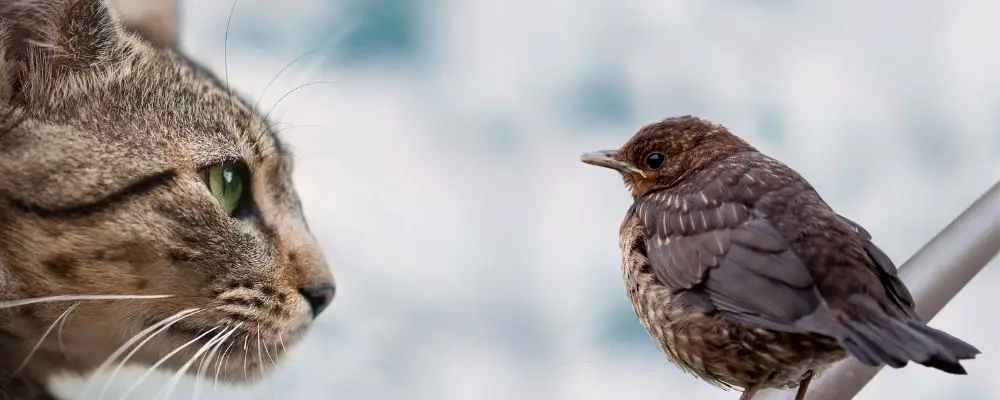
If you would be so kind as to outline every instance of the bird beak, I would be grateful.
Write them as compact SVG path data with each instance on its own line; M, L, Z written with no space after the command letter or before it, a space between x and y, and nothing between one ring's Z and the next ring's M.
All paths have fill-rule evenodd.
M642 171L637 168L630 163L620 158L616 150L605 150L603 151L597 151L586 153L581 156L581 161L588 164L609 168L624 174L631 173L635 173L642 174Z

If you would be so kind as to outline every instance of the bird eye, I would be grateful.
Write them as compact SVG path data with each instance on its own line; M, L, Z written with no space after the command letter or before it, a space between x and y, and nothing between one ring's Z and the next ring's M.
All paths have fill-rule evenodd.
M653 170L657 169L662 165L666 158L660 153L652 153L647 156L645 161L647 166L648 167Z

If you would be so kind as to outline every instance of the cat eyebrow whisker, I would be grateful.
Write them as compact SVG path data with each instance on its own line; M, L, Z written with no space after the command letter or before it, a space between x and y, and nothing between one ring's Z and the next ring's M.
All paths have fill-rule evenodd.
M184 349L220 328L222 326L217 326L200 334L194 338L179 346L159 359L158 361L151 366L147 368L146 372L123 393L119 400L125 400L144 380L165 362L173 356Z
M56 326L61 324L61 322L81 303L77 302L68 307L46 330L19 366L15 370L12 375L17 375L25 367L47 337Z
M257 99L250 111L256 111L260 104L260 102L265 96L267 91L284 72L298 62L325 49L325 45L324 47L316 48L305 53L297 57L287 64L277 72L265 86L261 92L257 97Z
M201 308L183 310L152 325L137 333L123 344L104 361L94 372L88 380L84 387L82 393L86 394L90 386L97 374L105 370L124 352L132 345L141 340L121 361L111 373L101 390L99 398L103 399L114 378L126 362L144 345L155 336L179 321L203 311Z
M248 125L253 126L253 116L260 111L259 107L268 90L276 81L280 77L291 67L300 61L323 50L335 49L341 42L347 38L349 33L360 27L360 22L353 21L348 23L341 25L341 32L336 35L336 39L326 45L308 51L292 60L280 69L270 80L261 92L256 98L253 105L250 109L251 113L248 119ZM263 129L264 130L253 139L258 143L265 133L278 124L276 123ZM283 147L279 138L275 136L273 139L273 144L268 148L275 147L279 148ZM269 158L270 154L266 154L268 149L263 149L260 158L262 160ZM271 111L262 119L266 123ZM272 108L280 102L280 98ZM245 131L248 135L251 131ZM279 151L274 152L279 154Z
M341 82L331 81L311 81L297 86L291 89L277 99L262 118L265 122L278 105L289 96L302 89L315 85L335 85ZM257 143L268 133L268 127L266 123L264 123L262 129L258 132L249 132L253 142ZM258 158L262 158L263 154L258 154Z
M91 301L102 300L126 300L149 299L160 299L174 297L173 295L90 295L80 294L78 295L60 295L34 298L0 301L0 309L18 307L26 305L51 302L72 301L83 301L87 300Z
M342 25L341 32L335 40L326 45L312 49L300 55L288 63L275 74L257 97L252 110L256 110L267 91L278 78L282 76L288 69L300 61L312 55L325 50L333 50L345 40L350 32L358 28L361 24L357 21L352 21Z

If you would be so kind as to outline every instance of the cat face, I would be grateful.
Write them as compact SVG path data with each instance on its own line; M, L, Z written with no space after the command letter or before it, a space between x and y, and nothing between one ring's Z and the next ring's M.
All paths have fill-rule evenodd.
M3 1L0 11L7 32L0 69L0 301L64 295L165 295L156 299L54 301L0 309L0 372L12 373L50 326L60 325L61 334L50 333L20 373L27 379L43 379L55 369L93 370L130 339L151 337L129 360L151 366L172 351L188 344L161 365L178 370L201 349L215 349L220 378L235 381L258 379L295 343L334 296L333 281L323 256L304 221L301 206L291 180L292 160L261 115L226 89L225 84L174 51L157 48L125 30L103 1L91 0Z

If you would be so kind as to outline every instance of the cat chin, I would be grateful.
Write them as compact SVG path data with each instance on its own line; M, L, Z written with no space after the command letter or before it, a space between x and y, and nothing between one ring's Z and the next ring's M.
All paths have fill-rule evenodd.
M273 372L282 365L281 356L272 363L265 354L263 362L256 357L255 353L248 356L245 365L243 354L232 354L237 350L233 349L223 363L219 363L219 353L201 369L199 362L195 362L185 374L187 379L198 379L203 390L213 390L216 386L249 387L264 380ZM66 399L77 398L83 390L97 391L111 376L109 370L92 375L93 371L88 372L68 370L62 370L51 375L46 384L47 390L58 398ZM146 386L154 389L167 383L178 371L187 360L178 354L177 359L185 362L163 364L153 374L156 378L147 379ZM119 391L128 386L137 378L146 373L152 364L146 363L138 363L125 366L117 375L115 381ZM93 380L97 381L96 387Z
M182 334L172 334L159 340L151 340L125 367L132 370L147 370L155 367L161 374L175 375L181 371L188 379L197 377L203 380L234 385L250 385L265 379L286 360L287 347L283 348L280 343L256 343L256 336L241 336L236 340L228 340L224 342L215 342ZM212 345L222 343L217 347ZM163 358L172 353L169 358Z
M250 386L260 382L267 378L270 374L276 370L275 365L270 363L270 361L265 359L262 363L255 363L244 366L241 360L235 360L229 363L225 363L220 370L218 381L224 383L236 386ZM215 380L214 369L211 371L205 371L202 378ZM280 360L275 360L277 365L281 365Z

